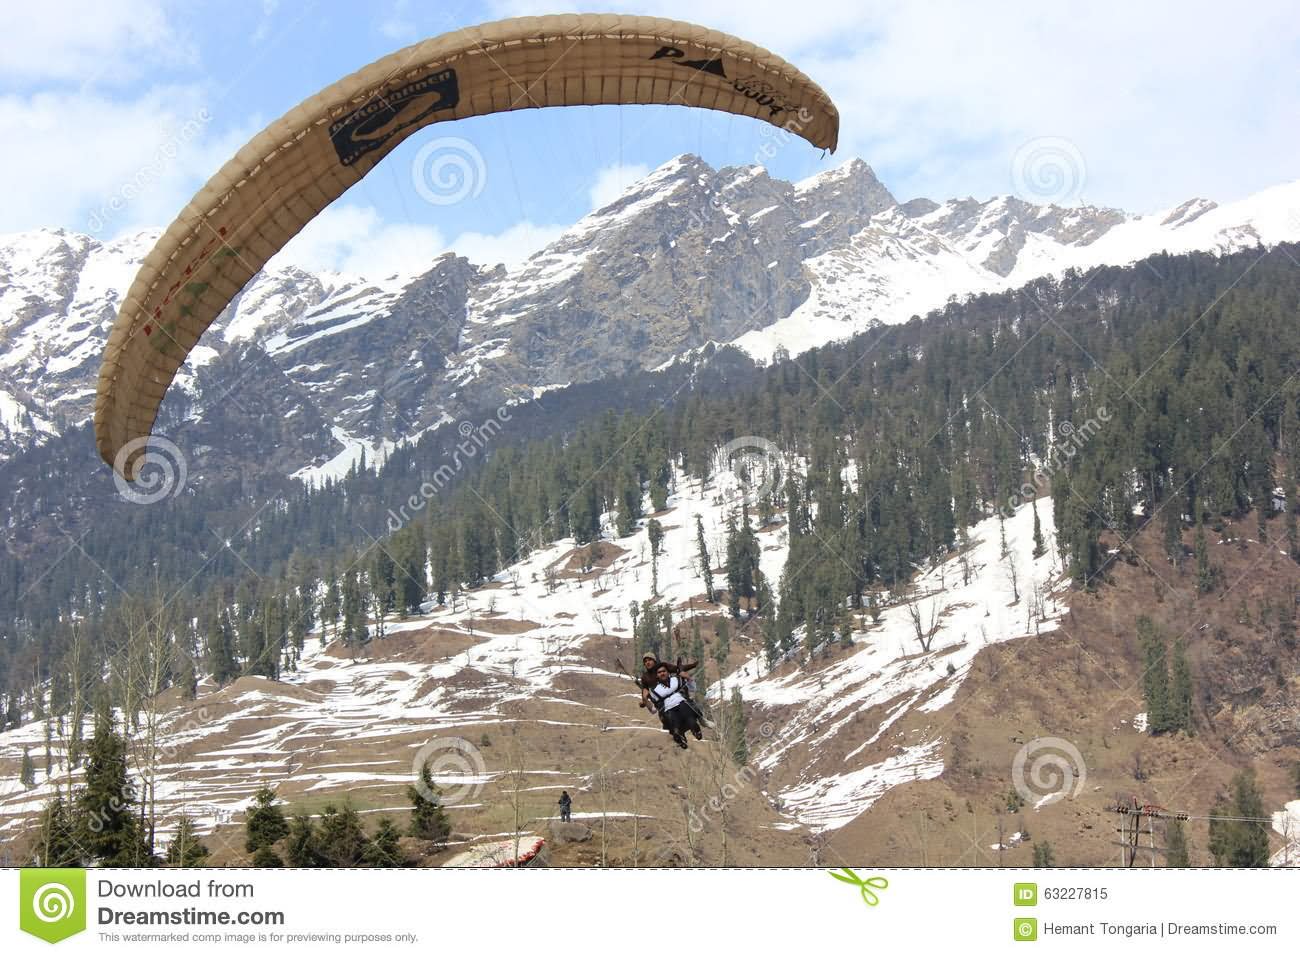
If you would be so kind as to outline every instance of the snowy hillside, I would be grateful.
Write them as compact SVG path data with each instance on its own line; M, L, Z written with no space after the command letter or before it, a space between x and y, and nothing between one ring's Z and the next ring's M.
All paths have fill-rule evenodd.
M990 644L1053 632L1064 609L1064 587L1055 545L1050 499L1038 503L1045 551L1034 557L1032 505L1022 505L1004 524L992 517L971 528L969 550L921 573L907 592L893 597L876 622L853 634L856 651L825 666L816 663L780 677L766 675L758 658L724 683L739 690L749 703L772 714L777 729L757 755L758 768L779 772L780 787L773 796L792 819L815 830L833 829L852 821L892 786L941 775L944 730L952 721L946 714L979 651ZM917 627L926 637L929 650L923 650ZM901 723L910 725L906 733L893 728Z
M466 744L514 733L532 735L527 770L536 792L590 786L589 744L570 745L570 736L613 735L624 772L638 775L668 752L658 725L635 707L636 693L614 662L634 660L629 607L646 599L670 606L677 621L726 613L705 601L695 533L699 517L711 556L724 554L724 527L747 490L725 467L704 485L678 474L667 508L655 516L665 532L657 564L651 555L646 520L631 536L603 539L595 554L567 539L529 555L482 586L418 617L392 622L355 659L318 631L280 682L247 676L220 690L203 681L195 702L163 701L156 793L165 820L188 812L205 832L235 821L258 785L273 784L289 800L350 796L371 811L400 807L415 762L454 741L455 758L435 775L457 811L491 834L494 800L483 793L503 784L505 752ZM1032 512L1023 506L1004 526L991 518L972 529L969 551L922 573L908 593L886 598L878 624L858 617L852 652L767 671L754 640L740 631L734 640L742 655L714 689L740 689L750 707L756 765L769 779L763 805L778 815L771 826L790 831L834 829L850 821L893 786L940 774L945 717L976 653L987 644L1051 631L1061 610L1048 500L1040 502L1046 553L1032 557ZM0 735L0 765L15 766L26 748L38 768L37 786L28 792L7 774L0 797L0 839L14 836L67 779L59 765L64 733L51 734L54 775L44 774L45 726L34 722ZM777 584L788 553L786 529L778 522L757 529L763 575ZM921 652L908 608L920 610L930 650ZM142 776L141 731L135 737L133 772ZM606 815L636 813L624 803L605 808Z

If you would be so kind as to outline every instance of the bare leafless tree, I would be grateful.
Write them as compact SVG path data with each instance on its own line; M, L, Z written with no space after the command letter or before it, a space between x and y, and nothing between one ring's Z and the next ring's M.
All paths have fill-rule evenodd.
M161 752L161 730L164 717L163 694L171 684L177 665L176 626L167 614L168 603L158 588L143 596L128 598L121 607L122 636L124 641L122 675L124 698L130 711L134 733L126 735L142 786L141 802L150 846L154 843L157 820L156 794Z
M938 596L931 600L928 610L921 609L921 598L917 599L906 606L914 629L915 635L922 648L923 652L929 652L936 633L941 613Z

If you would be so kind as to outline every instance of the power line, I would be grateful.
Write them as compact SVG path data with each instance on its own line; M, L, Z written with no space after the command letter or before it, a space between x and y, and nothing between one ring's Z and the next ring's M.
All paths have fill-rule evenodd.
M1273 823L1273 818L1240 815L1194 814L1184 811L1173 811L1157 805L1149 804L1141 805L1135 796L1129 804L1118 803L1106 809L1122 816L1121 824L1116 830L1121 834L1121 840L1113 842L1122 848L1121 862L1130 867L1134 867L1140 851L1151 854L1151 866L1156 866L1156 855L1166 853L1168 849L1155 845L1155 819L1182 821L1196 820L1245 823L1268 825ZM1148 843L1142 844L1142 838L1148 838Z

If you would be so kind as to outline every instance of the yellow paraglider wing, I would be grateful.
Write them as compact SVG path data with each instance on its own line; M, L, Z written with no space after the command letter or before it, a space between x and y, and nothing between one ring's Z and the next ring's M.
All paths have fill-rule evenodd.
M758 118L828 150L836 147L839 117L827 95L793 66L768 51L723 33L666 19L616 15L563 15L512 19L459 30L415 44L379 60L312 96L258 134L200 190L148 254L124 301L108 339L99 376L94 418L97 444L102 457L126 478L133 479L163 396L183 361L205 330L264 264L310 221L413 132L432 123L519 109L570 105L665 104L707 108Z

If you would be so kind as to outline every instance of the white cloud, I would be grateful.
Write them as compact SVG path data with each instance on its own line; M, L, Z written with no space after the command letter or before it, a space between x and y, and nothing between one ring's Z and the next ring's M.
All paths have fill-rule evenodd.
M410 43L415 37L417 33L417 27L410 14L409 3L405 0L396 0L378 23L378 30L380 34L388 39L404 43Z
M450 250L481 266L502 263L513 267L556 238L565 227L520 222L497 234L466 232L449 241L440 230L431 225L387 222L374 207L335 203L320 214L275 257L275 265L292 264L308 270L328 270L375 279L414 275L427 269L435 258Z
M10 144L37 143L40 148L0 150L0 176L9 186L4 204L0 205L0 231L17 231L56 223L106 238L141 228L165 225L194 193L197 184L206 180L248 136L248 129L232 130L220 137L213 137L203 92L195 87L171 87L154 89L137 100L126 102L86 94L42 93L29 97L0 95L0 123Z
M0 33L0 79L18 83L48 81L71 82L83 86L120 84L164 63L188 63L196 59L195 47L171 26L161 0L47 0L43 2L6 4L3 29Z
M249 38L252 45L258 45L264 42L270 36L272 24L279 7L279 0L262 0L262 14Z
M589 194L591 209L597 210L612 203L622 195L630 185L647 175L651 171L646 164L615 164L600 169L595 175Z
M1141 3L1101 0L1086 7L1011 2L811 0L794 9L782 0L751 0L741 6L727 0L615 0L610 9L672 17L716 27L766 46L794 62L830 93L842 112L841 153L867 159L901 198L924 193L937 199L1011 191L1013 157L1024 142L1044 136L1071 140L1087 162L1087 185L1082 200L1143 210L1165 206L1197 194L1227 201L1300 175L1300 87L1294 81L1300 30L1293 3L1269 0L1239 11L1203 0ZM497 16L576 10L580 4L540 0L498 0L492 7Z
M430 226L386 223L374 207L336 204L325 210L306 226L272 261L277 264L290 263L311 270L328 270L379 279L394 275L411 275L429 267L429 263L446 249L445 239L438 229Z
M516 266L560 236L567 227L562 225L535 224L526 220L515 224L500 233L491 235L474 232L462 233L448 247L472 262L483 265L505 264L509 268Z

